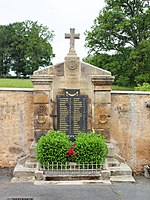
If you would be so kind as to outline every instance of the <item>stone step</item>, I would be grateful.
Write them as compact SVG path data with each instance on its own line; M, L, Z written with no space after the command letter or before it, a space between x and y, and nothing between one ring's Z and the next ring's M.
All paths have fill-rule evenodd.
M132 177L132 171L130 167L126 164L125 163L121 163L120 166L113 167L109 167L111 174L111 176L119 176L122 175L120 176L127 175L131 175Z
M111 159L110 160L108 157L107 162L108 167L119 167L120 166L120 162L116 159L115 158Z
M122 176L111 176L110 179L111 182L130 182L134 183L135 182L135 178L134 180L133 176L129 175L124 175Z
M36 168L28 168L22 165L17 164L13 172L13 177L19 177L17 178L22 177L31 177L35 176L35 174Z
M28 159L25 163L25 167L28 168L37 168L37 162L32 162L29 160Z
M96 185L94 184L102 186L103 185L111 185L111 184L110 180L80 180L72 181L74 180L70 181L43 181L45 180L41 181L35 180L34 183L34 185L56 185L54 186L59 185L70 185L68 186L73 185L90 185L88 184L92 185Z

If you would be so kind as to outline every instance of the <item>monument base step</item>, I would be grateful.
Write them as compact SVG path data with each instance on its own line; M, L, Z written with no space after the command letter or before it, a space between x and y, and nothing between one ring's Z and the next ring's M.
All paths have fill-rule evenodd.
M13 177L11 180L12 183L16 183L21 182L21 183L24 182L28 182L26 183L31 182L33 183L35 181L35 177L33 176L29 176L31 177Z
M111 185L111 184L110 180L85 180L69 181L39 181L35 180L34 183L34 185L84 185L91 184L89 185L93 184L96 185L94 184L99 185Z
M43 178L43 180L48 181L68 181L83 180L103 180L103 178L99 175L70 175L50 176L44 175ZM108 180L110 180L110 177L107 177ZM106 180L105 178L104 180Z
M110 179L111 182L133 182L134 184L135 180L134 177L130 175L125 175L123 176L111 176Z
M38 162L36 162L35 155L35 143L33 142L30 149L30 154L19 160L18 163L15 168L13 174L14 178L12 180L13 182L18 181L27 182L32 181L35 179L39 181L43 181L43 180L47 181L49 178L49 182L56 181L62 181L60 180L67 181L71 181L76 180L74 181L81 180L101 180L122 181L128 181L128 179L131 183L134 179L132 176L132 171L130 167L126 164L124 162L122 159L117 159L114 152L114 146L110 143L106 144L108 145L109 153L105 163L104 168L98 175L91 175L87 174L83 175L84 174L79 174L75 176L71 175L61 176L59 175L54 177L54 175L49 176L45 176L44 172L42 171L38 171Z
M116 159L115 158L111 159L107 159L107 162L106 160L108 167L119 167L120 166L120 162Z
M126 164L125 163L121 163L120 166L110 167L109 167L111 174L111 176L121 176L128 175L132 176L132 171L130 167Z
M29 168L19 164L17 164L13 172L13 177L19 177L17 178L26 177L31 177L35 176L35 172L36 168Z
M37 168L37 162L32 162L29 160L28 159L25 163L25 167L28 168Z
M28 182L36 180L41 181L45 180L46 181L68 181L87 180L107 180L121 182L125 182L129 181L130 182L135 182L134 178L132 176L132 171L130 167L127 164L121 163L119 167L118 166L114 167L108 167L108 169L106 170L102 170L102 172L100 174L96 175L79 175L75 176L71 175L62 176L62 175L55 176L43 175L43 173L42 171L38 171L37 168L32 168L26 167L22 165L17 164L17 165L14 170L13 174L14 178L13 177L12 182Z

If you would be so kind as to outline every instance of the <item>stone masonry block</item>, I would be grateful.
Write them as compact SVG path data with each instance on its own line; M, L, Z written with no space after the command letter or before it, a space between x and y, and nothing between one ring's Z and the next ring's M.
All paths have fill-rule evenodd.
M106 105L106 103L110 104L111 102L111 93L108 91L95 91L94 94L94 102L97 103L105 103Z
M35 145L31 145L30 150L30 158L35 158L36 156L36 146Z
M35 176L36 180L43 180L43 171L35 171Z
M111 91L111 86L109 85L94 85L94 91Z
M114 157L115 153L114 149L114 145L111 143L107 143L108 150L108 154L107 157Z
M49 103L49 97L46 93L42 91L41 92L37 91L39 92L35 91L34 94L34 103Z
M110 116L111 112L111 108L110 104L106 104L96 103L94 105L94 116L105 115Z

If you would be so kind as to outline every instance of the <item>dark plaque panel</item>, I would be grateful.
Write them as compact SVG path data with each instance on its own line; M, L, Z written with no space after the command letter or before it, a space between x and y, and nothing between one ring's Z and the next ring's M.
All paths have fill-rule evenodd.
M82 131L86 132L87 130L87 95L80 95L80 90L65 90L65 95L63 96L57 96L57 129L62 131L69 135L71 140L74 140L74 136L80 131Z

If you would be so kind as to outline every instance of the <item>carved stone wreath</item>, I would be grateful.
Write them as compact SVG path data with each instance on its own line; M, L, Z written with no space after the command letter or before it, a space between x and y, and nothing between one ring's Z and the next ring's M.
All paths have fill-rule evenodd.
M105 115L99 115L99 117L98 121L100 124L104 124L108 122L108 117Z
M40 124L44 124L46 121L46 115L45 114L41 114L37 116L37 122Z
M74 59L72 59L68 61L68 68L71 70L75 70L77 67L77 61Z

